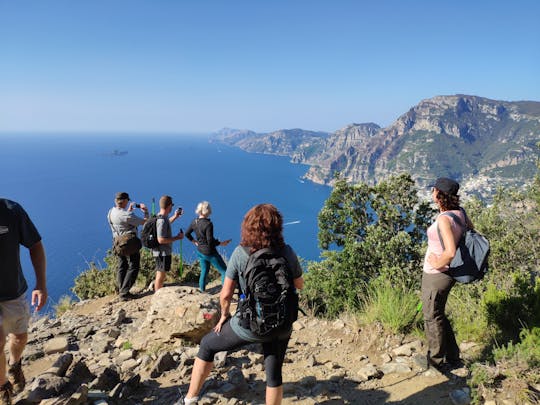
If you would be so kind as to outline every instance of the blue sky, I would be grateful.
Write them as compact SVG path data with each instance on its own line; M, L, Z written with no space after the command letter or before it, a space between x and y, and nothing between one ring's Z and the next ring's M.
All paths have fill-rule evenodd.
M287 128L333 131L353 122L373 122L386 126L421 100L438 95L462 93L504 100L540 100L540 1L414 1L268 0L264 1L206 0L85 0L0 0L0 131L108 131L211 132L223 127L246 128L261 132Z

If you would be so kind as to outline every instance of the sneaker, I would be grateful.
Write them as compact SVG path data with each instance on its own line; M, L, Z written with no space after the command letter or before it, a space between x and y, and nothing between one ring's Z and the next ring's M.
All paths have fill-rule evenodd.
M4 385L0 387L0 405L12 405L12 391L13 387L9 381L4 384Z
M22 368L21 363L21 359L16 363L9 366L8 371L8 381L12 384L14 393L16 394L20 393L24 389L26 381Z

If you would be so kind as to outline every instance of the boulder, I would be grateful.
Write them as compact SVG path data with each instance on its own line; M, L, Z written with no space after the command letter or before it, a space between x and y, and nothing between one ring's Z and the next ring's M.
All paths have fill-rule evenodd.
M73 360L73 355L70 353L65 353L61 355L45 373L53 374L61 377L65 376L66 372L70 366Z
M168 351L159 357L154 366L150 374L151 378L156 378L160 376L163 372L168 371L176 367L176 363L172 356Z
M56 353L62 353L68 350L69 344L68 339L64 337L57 337L59 338L55 338L51 339L45 343L43 347L43 351L48 355Z
M62 393L68 384L68 379L64 377L60 377L52 374L44 374L34 379L32 383L27 398L30 403L39 403L41 400L56 397Z
M217 324L220 315L218 300L212 296L200 293L197 288L182 286L163 287L153 295L147 315L137 335L138 339L134 338L134 345L143 348L160 341L168 341L172 338L182 338L197 343Z

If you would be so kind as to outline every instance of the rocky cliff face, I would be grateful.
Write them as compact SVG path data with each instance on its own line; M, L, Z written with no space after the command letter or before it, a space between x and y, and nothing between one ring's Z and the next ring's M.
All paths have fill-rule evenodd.
M400 117L390 127L382 128L375 124L353 124L337 131L326 138L318 137L315 141L305 137L299 152L291 142L289 150L282 149L282 154L290 156L296 161L312 165L305 177L317 183L332 184L335 172L340 172L348 181L374 183L390 175L406 171L411 173L421 188L440 176L453 177L460 181L465 194L475 194L481 197L491 197L498 186L519 186L529 181L535 173L538 156L537 144L540 139L540 102L525 101L519 102L498 101L475 96L454 95L436 97L422 101ZM266 137L256 135L233 144L249 150L243 142ZM270 145L266 149L261 146L258 152L275 153L276 148ZM309 154L300 152L308 150Z
M254 153L265 153L291 157L291 160L296 163L307 163L314 154L322 153L324 146L324 142L329 135L327 132L318 132L299 129L294 129L280 130L265 134L257 134L251 131L223 129L216 134L216 139L230 145L236 146L246 151Z

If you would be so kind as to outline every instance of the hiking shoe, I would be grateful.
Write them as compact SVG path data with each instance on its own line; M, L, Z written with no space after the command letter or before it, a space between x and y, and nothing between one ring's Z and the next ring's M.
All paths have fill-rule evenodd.
M16 394L20 393L24 389L26 381L22 368L21 363L21 359L16 363L9 366L8 371L8 381L12 384L13 388L13 392Z
M4 385L0 387L0 405L12 405L12 391L13 387L9 381L4 384Z
M125 293L127 294L120 295L120 300L123 301L127 301L138 298L136 295L129 293Z

